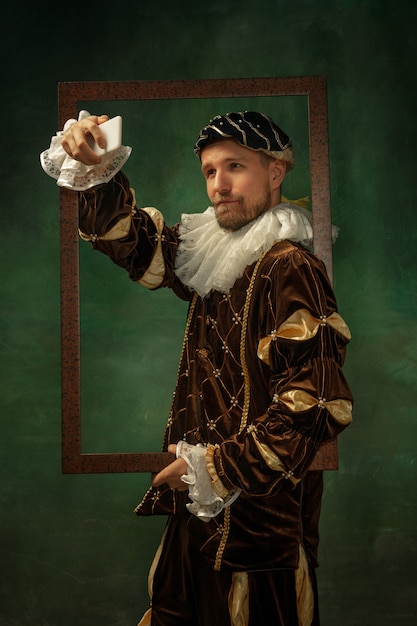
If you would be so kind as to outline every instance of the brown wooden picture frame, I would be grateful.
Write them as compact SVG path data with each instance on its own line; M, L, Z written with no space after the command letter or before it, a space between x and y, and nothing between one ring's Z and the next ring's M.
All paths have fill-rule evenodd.
M327 85L325 76L290 77L238 79L218 79L175 81L145 81L73 82L58 83L59 128L63 128L65 121L78 116L78 102L97 101L168 100L172 99L253 97L266 96L306 96L308 100L308 112L311 204L313 217L314 251L325 263L330 277L332 277L332 250L327 106ZM83 453L81 445L80 354L80 317L78 223L77 194L62 188L60 194L61 270L62 421L62 473L158 472L173 458L171 454L159 452L123 453ZM322 445L313 462L311 469L337 469L337 442L333 440Z

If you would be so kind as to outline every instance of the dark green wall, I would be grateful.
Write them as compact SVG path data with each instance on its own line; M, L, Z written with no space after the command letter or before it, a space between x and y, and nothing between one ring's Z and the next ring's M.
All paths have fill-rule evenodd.
M319 572L323 626L407 626L416 620L416 435L417 234L415 177L416 7L414 0L243 0L239 3L213 0L205 4L187 0L115 3L104 0L98 7L76 2L60 10L55 2L38 3L36 9L8 4L2 10L1 220L2 366L0 461L0 626L122 626L135 625L147 606L146 575L165 520L136 518L131 512L148 485L148 475L62 475L60 465L60 363L58 190L41 170L37 158L57 129L57 83L61 81L256 77L326 74L328 83L333 218L342 230L334 250L335 282L340 308L354 334L345 370L356 396L355 421L340 441L340 471L328 473L321 525L321 566ZM167 294L148 294L136 288L104 259L83 248L83 284L84 384L90 387L83 400L89 416L84 432L87 451L127 450L159 445L175 374L183 324L183 309ZM204 210L206 203L196 163L189 152L197 130L186 115L183 127L175 129L180 148L167 159L163 144L150 145L149 137L129 140L136 152L128 171L142 204L157 204L173 223L182 211ZM304 151L302 147L300 168L290 184L303 186ZM285 110L286 132L299 131L290 110ZM177 181L188 178L188 167L196 170L185 190ZM96 349L104 371L87 357ZM111 310L114 324L110 324L105 310ZM280 111L270 111L281 122Z

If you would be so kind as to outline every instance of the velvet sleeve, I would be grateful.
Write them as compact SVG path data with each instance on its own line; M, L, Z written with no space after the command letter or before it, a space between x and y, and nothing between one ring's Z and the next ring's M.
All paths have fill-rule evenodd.
M265 272L261 268L249 322L246 350L248 357L250 380L250 393L256 406L256 382L260 367L269 386L270 403L267 411L250 419L240 433L223 442L214 452L215 470L226 490L238 487L253 495L267 495L276 490L292 488L304 477L321 443L338 435L351 421L352 396L342 371L346 347L350 337L349 329L337 311L336 301L323 264L313 255L296 246L290 253L281 256L271 263Z
M107 255L113 262L126 270L131 280L137 282L150 289L168 286L174 289L180 297L188 299L189 295L176 278L174 272L175 256L178 244L177 227L170 228L166 225L162 214L155 207L137 208L134 191L130 188L128 178L120 171L114 178L107 183L79 193L79 229L81 238L91 243L93 248Z

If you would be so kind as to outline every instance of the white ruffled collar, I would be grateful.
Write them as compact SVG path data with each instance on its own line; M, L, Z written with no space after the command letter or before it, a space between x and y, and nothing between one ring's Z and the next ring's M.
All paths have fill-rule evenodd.
M202 298L212 290L227 293L238 278L242 276L246 267L253 263L278 240L290 239L311 248L313 235L311 212L290 203L281 203L237 231L231 232L223 230L217 223L213 207L209 207L205 212L197 214L183 214L179 229L180 242L177 253L175 272L182 283L196 291Z

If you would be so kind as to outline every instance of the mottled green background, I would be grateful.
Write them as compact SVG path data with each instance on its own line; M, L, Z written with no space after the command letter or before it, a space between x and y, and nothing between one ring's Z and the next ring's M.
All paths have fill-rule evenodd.
M2 334L0 475L0 626L134 626L147 606L146 575L165 520L136 518L132 511L148 484L148 475L61 475L60 428L59 196L57 186L40 169L38 156L57 129L57 83L63 81L169 79L327 75L328 88L333 221L342 229L334 250L335 285L341 310L354 333L345 370L356 396L355 421L339 442L340 471L327 473L322 519L319 579L323 626L407 626L416 620L416 437L417 230L416 209L416 3L408 0L243 0L239 3L154 0L148 3L103 1L100 5L42 3L2 7L1 221L1 324ZM116 268L86 246L81 249L82 275L84 450L89 452L158 449L172 390L182 338L184 308L168 292L151 294L136 287ZM203 210L207 205L196 161L190 150L198 128L213 114L229 107L218 101L191 106L176 103L152 104L125 111L125 141L135 149L126 168L142 205L157 205L172 224L182 211ZM285 190L290 196L308 194L308 156L305 141L305 104L302 98L293 103L263 103L296 141L298 164Z

